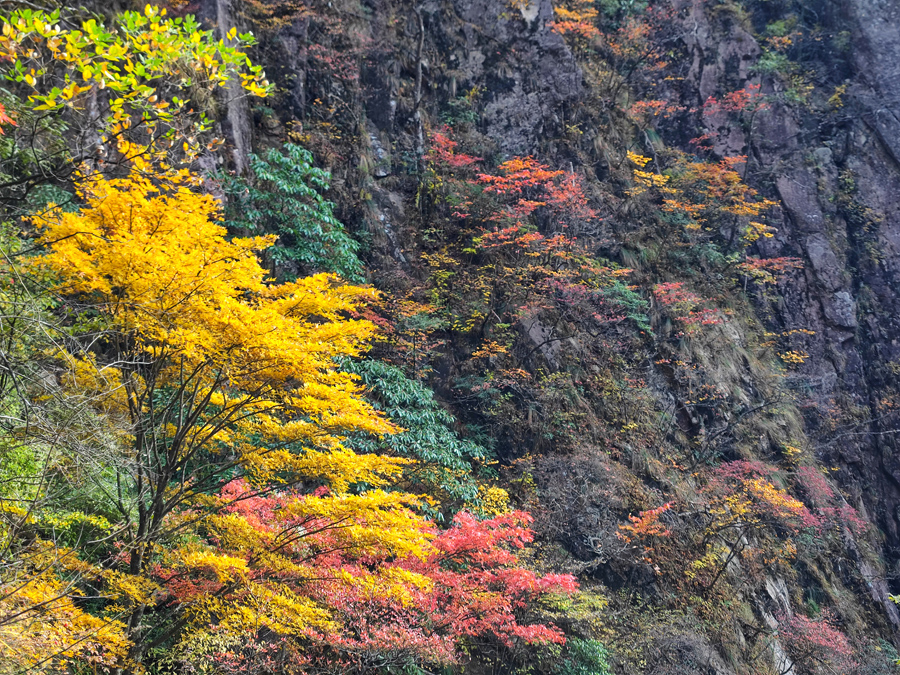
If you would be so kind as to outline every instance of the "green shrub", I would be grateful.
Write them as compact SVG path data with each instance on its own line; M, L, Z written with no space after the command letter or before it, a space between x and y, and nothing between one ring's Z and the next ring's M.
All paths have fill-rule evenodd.
M554 671L554 675L610 675L611 671L608 659L608 652L601 642L591 639L585 640L569 637L566 643L566 648L561 658L561 662Z
M350 281L359 282L364 281L362 264L357 256L360 244L352 238L333 214L334 205L321 195L329 188L330 173L313 165L313 155L304 148L286 143L283 154L272 148L263 156L249 155L253 177L250 181L242 177L219 176L228 199L225 215L227 225L231 228L260 234L275 233L280 238L271 250L275 265L294 264L298 275L323 271L335 273Z
M455 418L436 401L431 390L422 384L407 377L401 369L386 363L372 360L348 361L341 363L342 369L359 375L363 384L369 388L369 400L390 419L405 430L401 433L383 438L358 435L349 439L349 445L359 452L375 452L387 448L398 455L419 460L420 466L411 472L412 479L432 489L441 489L455 499L471 501L478 496L478 487L472 475L472 461L485 459L489 452L477 443L460 437L454 430Z

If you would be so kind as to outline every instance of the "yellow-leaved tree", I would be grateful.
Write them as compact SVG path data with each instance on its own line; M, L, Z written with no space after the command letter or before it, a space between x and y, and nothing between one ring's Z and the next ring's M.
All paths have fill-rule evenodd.
M343 284L336 276L322 274L279 285L270 284L256 254L273 243L273 237L231 238L216 220L218 204L212 197L191 191L187 174L158 185L137 174L122 179L95 179L80 185L84 208L73 214L54 207L34 220L47 252L33 261L36 272L49 276L71 321L65 346L50 356L69 395L103 416L115 436L117 449L103 467L84 467L81 475L92 477L109 498L118 525L103 536L117 547L113 568L97 581L108 615L120 618L131 646L129 660L136 664L153 645L162 644L202 609L215 612L215 600L200 594L192 607L179 606L165 629L158 617L167 610L158 586L150 579L167 547L182 545L176 556L182 568L219 569L222 580L240 577L241 567L233 558L180 541L207 521L223 533L227 520L215 515L228 505L293 486L311 495L305 507L318 520L377 523L375 527L356 530L354 546L425 555L430 534L410 508L414 497L380 491L401 473L404 460L371 454L358 455L341 444L347 431L390 434L395 428L364 401L353 376L340 371L335 360L363 352L375 326L354 316L354 309L374 296L373 290ZM290 616L297 624L327 622L327 617L303 599L271 596L272 607L286 606L279 626ZM238 477L243 488L224 500L220 490ZM380 533L377 522L391 524ZM354 487L365 486L365 498Z
M33 188L46 182L67 183L79 169L109 175L140 162L149 175L168 170L168 166L195 160L200 154L222 143L210 134L214 125L207 113L215 110L215 93L230 87L230 96L266 96L272 89L260 65L252 63L246 51L256 43L251 33L239 35L234 27L217 40L212 30L205 30L194 16L168 17L165 9L147 4L142 12L126 11L105 22L73 8L48 12L24 6L0 17L0 79L6 80L3 103L18 123L12 131L17 141L0 156L0 203L16 205Z

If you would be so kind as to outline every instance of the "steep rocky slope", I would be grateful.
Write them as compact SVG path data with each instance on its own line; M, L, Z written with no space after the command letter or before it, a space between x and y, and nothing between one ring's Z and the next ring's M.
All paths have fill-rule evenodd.
M433 306L421 375L500 460L499 481L537 516L542 536L536 562L580 572L584 584L611 599L607 609L560 612L574 634L602 640L611 650L616 672L814 673L827 662L797 647L788 630L794 615L821 618L821 608L854 641L860 672L889 672L900 616L890 599L900 543L900 462L896 444L900 345L900 100L900 10L894 2L870 0L797 2L676 0L667 3L601 2L599 16L586 15L584 2L565 5L577 22L599 30L565 33L551 1L431 0L415 5L394 0L318 4L308 12L270 12L272 4L201 2L201 16L224 25L240 15L249 26L264 23L261 55L281 89L278 101L263 110L229 102L221 122L232 143L232 168L245 170L248 147L276 146L287 138L305 143L334 174L333 195L345 223L367 242L370 279L388 294ZM631 269L628 283L648 317L593 324L559 304L479 309L478 328L458 328L460 298L484 268L460 213L468 204L452 187L477 180L474 173L441 165L432 151L436 132L455 140L450 152L482 158L483 172L514 156L528 156L578 177L598 217L568 223L569 230L598 260ZM666 194L638 194L630 154L645 158L658 177L687 159L692 152L714 167L724 157L747 156L736 168L744 182L775 203L766 216L767 233L743 244L734 218L709 219L686 232L664 209ZM827 533L812 534L767 522L724 536L712 533L721 504L711 486L763 480L820 509L856 513L875 527L866 530L841 516ZM697 330L686 330L658 285L685 284L719 317ZM665 506L658 516L668 534L643 542L622 535L629 519ZM747 257L800 260L767 280L740 271ZM757 461L766 465L730 482L720 467ZM504 347L489 357L479 351L487 339ZM828 478L803 484L803 467ZM556 233L553 221L538 223L546 237ZM743 90L753 105L727 97ZM637 114L635 102L656 102Z

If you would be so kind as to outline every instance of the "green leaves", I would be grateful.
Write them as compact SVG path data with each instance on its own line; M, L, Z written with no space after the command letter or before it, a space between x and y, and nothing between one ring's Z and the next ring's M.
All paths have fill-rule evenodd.
M251 35L236 36L227 43L215 40L213 31L202 29L193 17L167 19L165 10L148 5L143 12L124 12L108 25L92 17L80 22L80 29L65 27L78 21L78 15L68 14L63 22L58 11L51 13L22 9L0 19L0 61L9 61L2 74L8 80L23 84L28 97L28 109L77 116L98 103L87 103L88 96L107 97L108 112L90 121L104 141L119 140L118 151L128 156L130 147L125 141L150 147L165 131L178 128L188 159L192 159L204 148L196 136L211 129L211 121L178 104L174 92L193 86L212 90L235 78L247 93L264 98L272 89L261 68L252 64L243 50L255 43ZM155 148L160 163L172 164L165 148Z
M431 389L407 377L400 368L378 361L347 361L341 364L342 369L360 376L363 384L369 388L369 398L377 409L384 411L393 422L404 428L404 432L380 439L369 436L354 435L349 444L359 451L374 452L385 446L398 455L419 460L422 464L421 472L412 476L427 487L438 487L454 498L469 501L477 498L478 488L472 475L472 461L486 459L490 453L476 442L461 438L454 430L456 419L435 400Z
M566 643L565 658L561 659L555 670L555 675L610 675L609 654L601 642L593 639L586 640L570 637Z
M229 227L257 233L275 233L280 237L272 252L275 263L299 268L293 273L333 272L348 280L356 282L364 281L363 266L357 256L360 244L349 236L333 213L334 204L321 195L329 189L330 173L315 166L312 154L304 148L286 143L283 153L271 149L264 156L250 155L250 161L254 179L249 181L240 177L221 176L228 201L226 208L226 222Z

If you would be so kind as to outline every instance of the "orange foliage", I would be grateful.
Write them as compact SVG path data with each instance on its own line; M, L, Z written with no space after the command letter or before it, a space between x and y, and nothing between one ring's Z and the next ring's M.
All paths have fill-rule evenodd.
M629 152L629 159L639 167L633 170L636 187L628 192L633 197L649 191L660 199L663 213L672 214L682 221L687 232L700 232L704 223L728 214L743 224L742 239L748 244L762 237L773 237L774 230L759 220L764 212L776 205L774 201L759 197L758 191L747 185L742 179L736 168L747 161L745 156L727 157L716 163L697 161L684 153L678 153L672 166L665 174L654 174L641 170L651 159Z
M618 537L627 543L631 543L635 540L653 537L666 537L671 534L670 530L660 522L661 515L670 510L675 503L670 501L657 508L639 512L638 516L629 516L630 524L619 525Z
M803 262L800 258L786 257L764 259L749 257L737 267L740 271L758 283L773 284L777 281L779 276L787 275L790 271L803 269Z
M720 112L727 112L738 113L747 111L752 112L763 110L768 107L764 97L760 92L761 84L751 84L739 90L727 93L720 99L709 97L703 106L703 114L710 115Z
M592 0L570 0L566 6L557 6L553 8L557 19L550 24L551 29L560 34L578 41L593 41L602 35L594 23L599 14Z
M17 124L7 111L4 105L0 102L0 125L1 125L8 124L15 126ZM2 128L2 126L0 126L0 135L3 135L5 133Z

